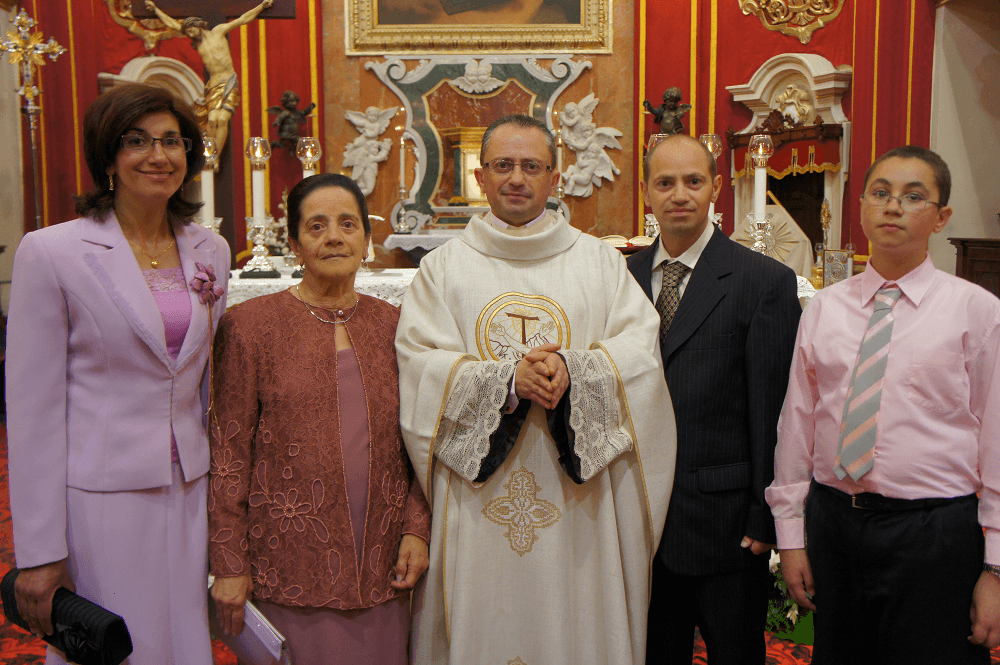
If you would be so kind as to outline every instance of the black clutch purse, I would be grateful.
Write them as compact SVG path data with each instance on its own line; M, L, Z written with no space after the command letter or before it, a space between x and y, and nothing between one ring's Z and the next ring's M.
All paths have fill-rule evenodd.
M55 630L54 634L44 637L45 641L64 653L67 660L82 665L118 665L132 653L133 648L130 636L124 620L119 616L91 602L60 586L55 592L52 605L52 620ZM12 623L28 631L28 626L17 610L14 589L14 583L21 570L15 568L9 571L0 582L0 597L6 618Z

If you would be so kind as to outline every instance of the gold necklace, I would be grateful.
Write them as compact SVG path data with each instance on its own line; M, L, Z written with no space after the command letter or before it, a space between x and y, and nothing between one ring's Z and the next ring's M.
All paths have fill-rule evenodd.
M341 309L336 310L336 315L341 319L332 321L322 318L313 311L310 305L304 298L298 285L294 286L299 299L303 304L311 315L319 321L329 324L345 324L353 317L357 310L360 300L359 296L352 308L351 314L344 318L344 311Z
M148 254L142 247L135 244L128 240L129 244L134 248L138 248L142 254L146 256L149 260L153 269L158 268L158 258L167 252L174 244L174 240L172 240L165 249L154 257Z

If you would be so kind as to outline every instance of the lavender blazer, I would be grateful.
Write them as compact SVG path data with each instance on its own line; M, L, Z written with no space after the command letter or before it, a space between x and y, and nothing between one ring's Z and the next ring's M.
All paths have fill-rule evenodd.
M102 492L153 488L171 485L170 437L173 430L185 479L192 480L207 474L209 464L203 387L210 350L209 308L189 289L193 317L176 361L168 353L161 314L113 212L104 223L86 217L25 234L15 256L9 312L6 363L10 496L17 566L30 567L66 558L66 487ZM186 282L193 278L196 262L213 266L220 284L226 286L231 253L225 240L195 224L175 225L174 231ZM225 308L225 296L211 308L212 331Z

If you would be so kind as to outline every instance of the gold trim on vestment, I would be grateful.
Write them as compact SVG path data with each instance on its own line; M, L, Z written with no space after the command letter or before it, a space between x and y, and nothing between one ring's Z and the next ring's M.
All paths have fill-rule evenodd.
M569 320L563 308L554 299L540 295L532 295L515 292L508 292L498 296L488 303L481 311L476 324L476 341L480 359L485 360L491 359L499 362L489 345L489 329L494 316L499 309L509 304L521 305L528 308L535 308L547 312L559 330L559 339L565 342L560 342L563 350L569 350L571 341L571 333ZM559 316L553 315L552 311L540 305L520 300L512 300L515 298L522 298L530 300L540 300L548 303L558 312ZM491 311L497 303L506 298L512 298L509 302L497 307L497 311ZM484 316L491 315L484 328ZM483 345L485 341L487 347L484 351ZM561 330L564 324L565 331Z

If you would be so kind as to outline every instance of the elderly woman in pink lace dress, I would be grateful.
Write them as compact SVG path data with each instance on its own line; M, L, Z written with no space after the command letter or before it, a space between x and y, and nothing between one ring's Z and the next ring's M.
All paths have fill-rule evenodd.
M430 511L405 453L399 426L398 373L393 342L399 311L384 301L355 293L353 280L367 249L371 232L364 195L353 181L337 174L308 177L293 188L288 197L288 237L293 249L306 266L303 281L287 290L248 301L223 316L215 348L215 411L211 423L210 558L216 581L212 591L224 630L241 631L244 602L249 596L288 639L296 663L407 663L410 591L427 568Z

